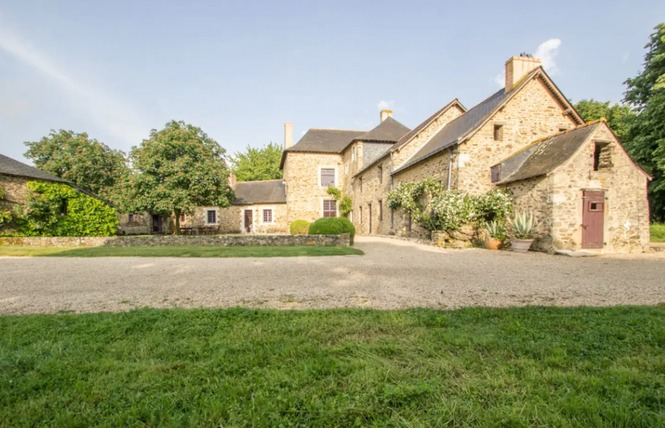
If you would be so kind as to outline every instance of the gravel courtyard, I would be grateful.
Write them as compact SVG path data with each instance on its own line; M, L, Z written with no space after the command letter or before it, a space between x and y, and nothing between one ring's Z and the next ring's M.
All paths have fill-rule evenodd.
M232 306L291 309L352 307L394 309L414 307L455 308L466 306L581 305L604 306L624 304L665 304L665 253L587 258L574 258L536 253L520 254L473 249L467 250L446 250L394 239L358 236L356 245L367 254L363 256L222 259L210 258L20 258L0 257L0 314L121 311L142 307L228 307Z

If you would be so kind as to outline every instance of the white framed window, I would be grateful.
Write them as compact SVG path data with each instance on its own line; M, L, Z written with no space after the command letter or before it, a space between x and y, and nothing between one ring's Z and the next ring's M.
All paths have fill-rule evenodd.
M263 223L273 223L273 210L271 209L263 209L262 212L262 217Z
M336 168L332 167L319 167L319 181L321 187L330 187L336 185Z
M217 218L217 210L212 209L208 209L206 212L206 224L216 224L218 223Z
M323 200L323 213L322 217L337 217L337 201L333 200L329 200L325 199L327 200Z

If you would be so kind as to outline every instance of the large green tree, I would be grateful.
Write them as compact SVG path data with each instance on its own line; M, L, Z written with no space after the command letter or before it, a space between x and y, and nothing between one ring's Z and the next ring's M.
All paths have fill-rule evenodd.
M124 208L128 211L146 211L173 215L175 220L175 234L180 232L180 214L193 212L197 207L206 206L228 207L234 196L228 184L228 171L223 148L199 128L181 121L171 121L161 130L152 130L149 139L144 140L139 146L133 147L130 153L132 172L125 184L126 194Z
M624 100L636 109L637 115L629 130L630 137L627 148L633 157L654 177L649 186L649 195L652 220L659 221L665 220L665 22L655 26L655 31L651 34L649 42L645 47L647 51L644 60L644 68L640 74L633 78L626 80L627 89Z
M28 149L25 156L33 161L37 168L74 183L78 187L88 190L108 200L114 200L116 187L121 179L128 171L127 162L124 152L112 149L95 139L91 139L87 133L76 133L72 131L62 129L58 131L51 130L50 134L35 142L24 142Z
M230 159L235 173L239 181L252 181L278 179L282 179L282 172L279 167L281 159L282 151L281 146L272 142L266 146L261 148L254 148L248 145L245 152L239 152L234 155Z
M609 101L603 102L590 99L589 100L583 99L575 104L575 108L585 121L591 121L603 118L607 119L608 124L622 143L627 144L629 139L629 129L631 125L631 121L635 118L636 114L630 106L616 103L611 105Z

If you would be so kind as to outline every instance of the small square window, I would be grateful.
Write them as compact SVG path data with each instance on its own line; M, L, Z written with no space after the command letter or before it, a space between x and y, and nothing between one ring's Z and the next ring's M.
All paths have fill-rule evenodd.
M272 209L264 209L263 212L263 222L266 223L272 223L273 221L273 214Z
M493 136L495 141L502 141L503 139L503 125L497 124L495 124L494 127L494 134Z
M217 211L215 210L208 210L207 213L207 223L210 224L217 224Z
M323 217L335 217L337 216L336 205L336 201L334 200L324 200L323 203Z
M590 201L589 204L589 211L603 211L604 203L602 202L596 202Z
M593 166L593 170L597 171L601 169L608 168L612 167L611 152L611 145L607 142L595 142L594 145Z

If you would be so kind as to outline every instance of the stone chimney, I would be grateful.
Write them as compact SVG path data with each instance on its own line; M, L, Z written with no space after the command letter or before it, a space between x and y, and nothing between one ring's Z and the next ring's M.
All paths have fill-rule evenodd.
M393 116L392 115L393 111L388 109L384 109L380 111L380 122L382 122L388 118Z
M284 123L284 148L285 150L289 148L293 145L293 126L291 122L288 122Z
M237 182L237 178L235 173L230 171L227 179L229 187L233 188L231 189L235 188Z
M506 93L513 89L520 80L529 73L541 65L541 60L523 54L519 56L514 56L507 60L505 64L505 91Z

